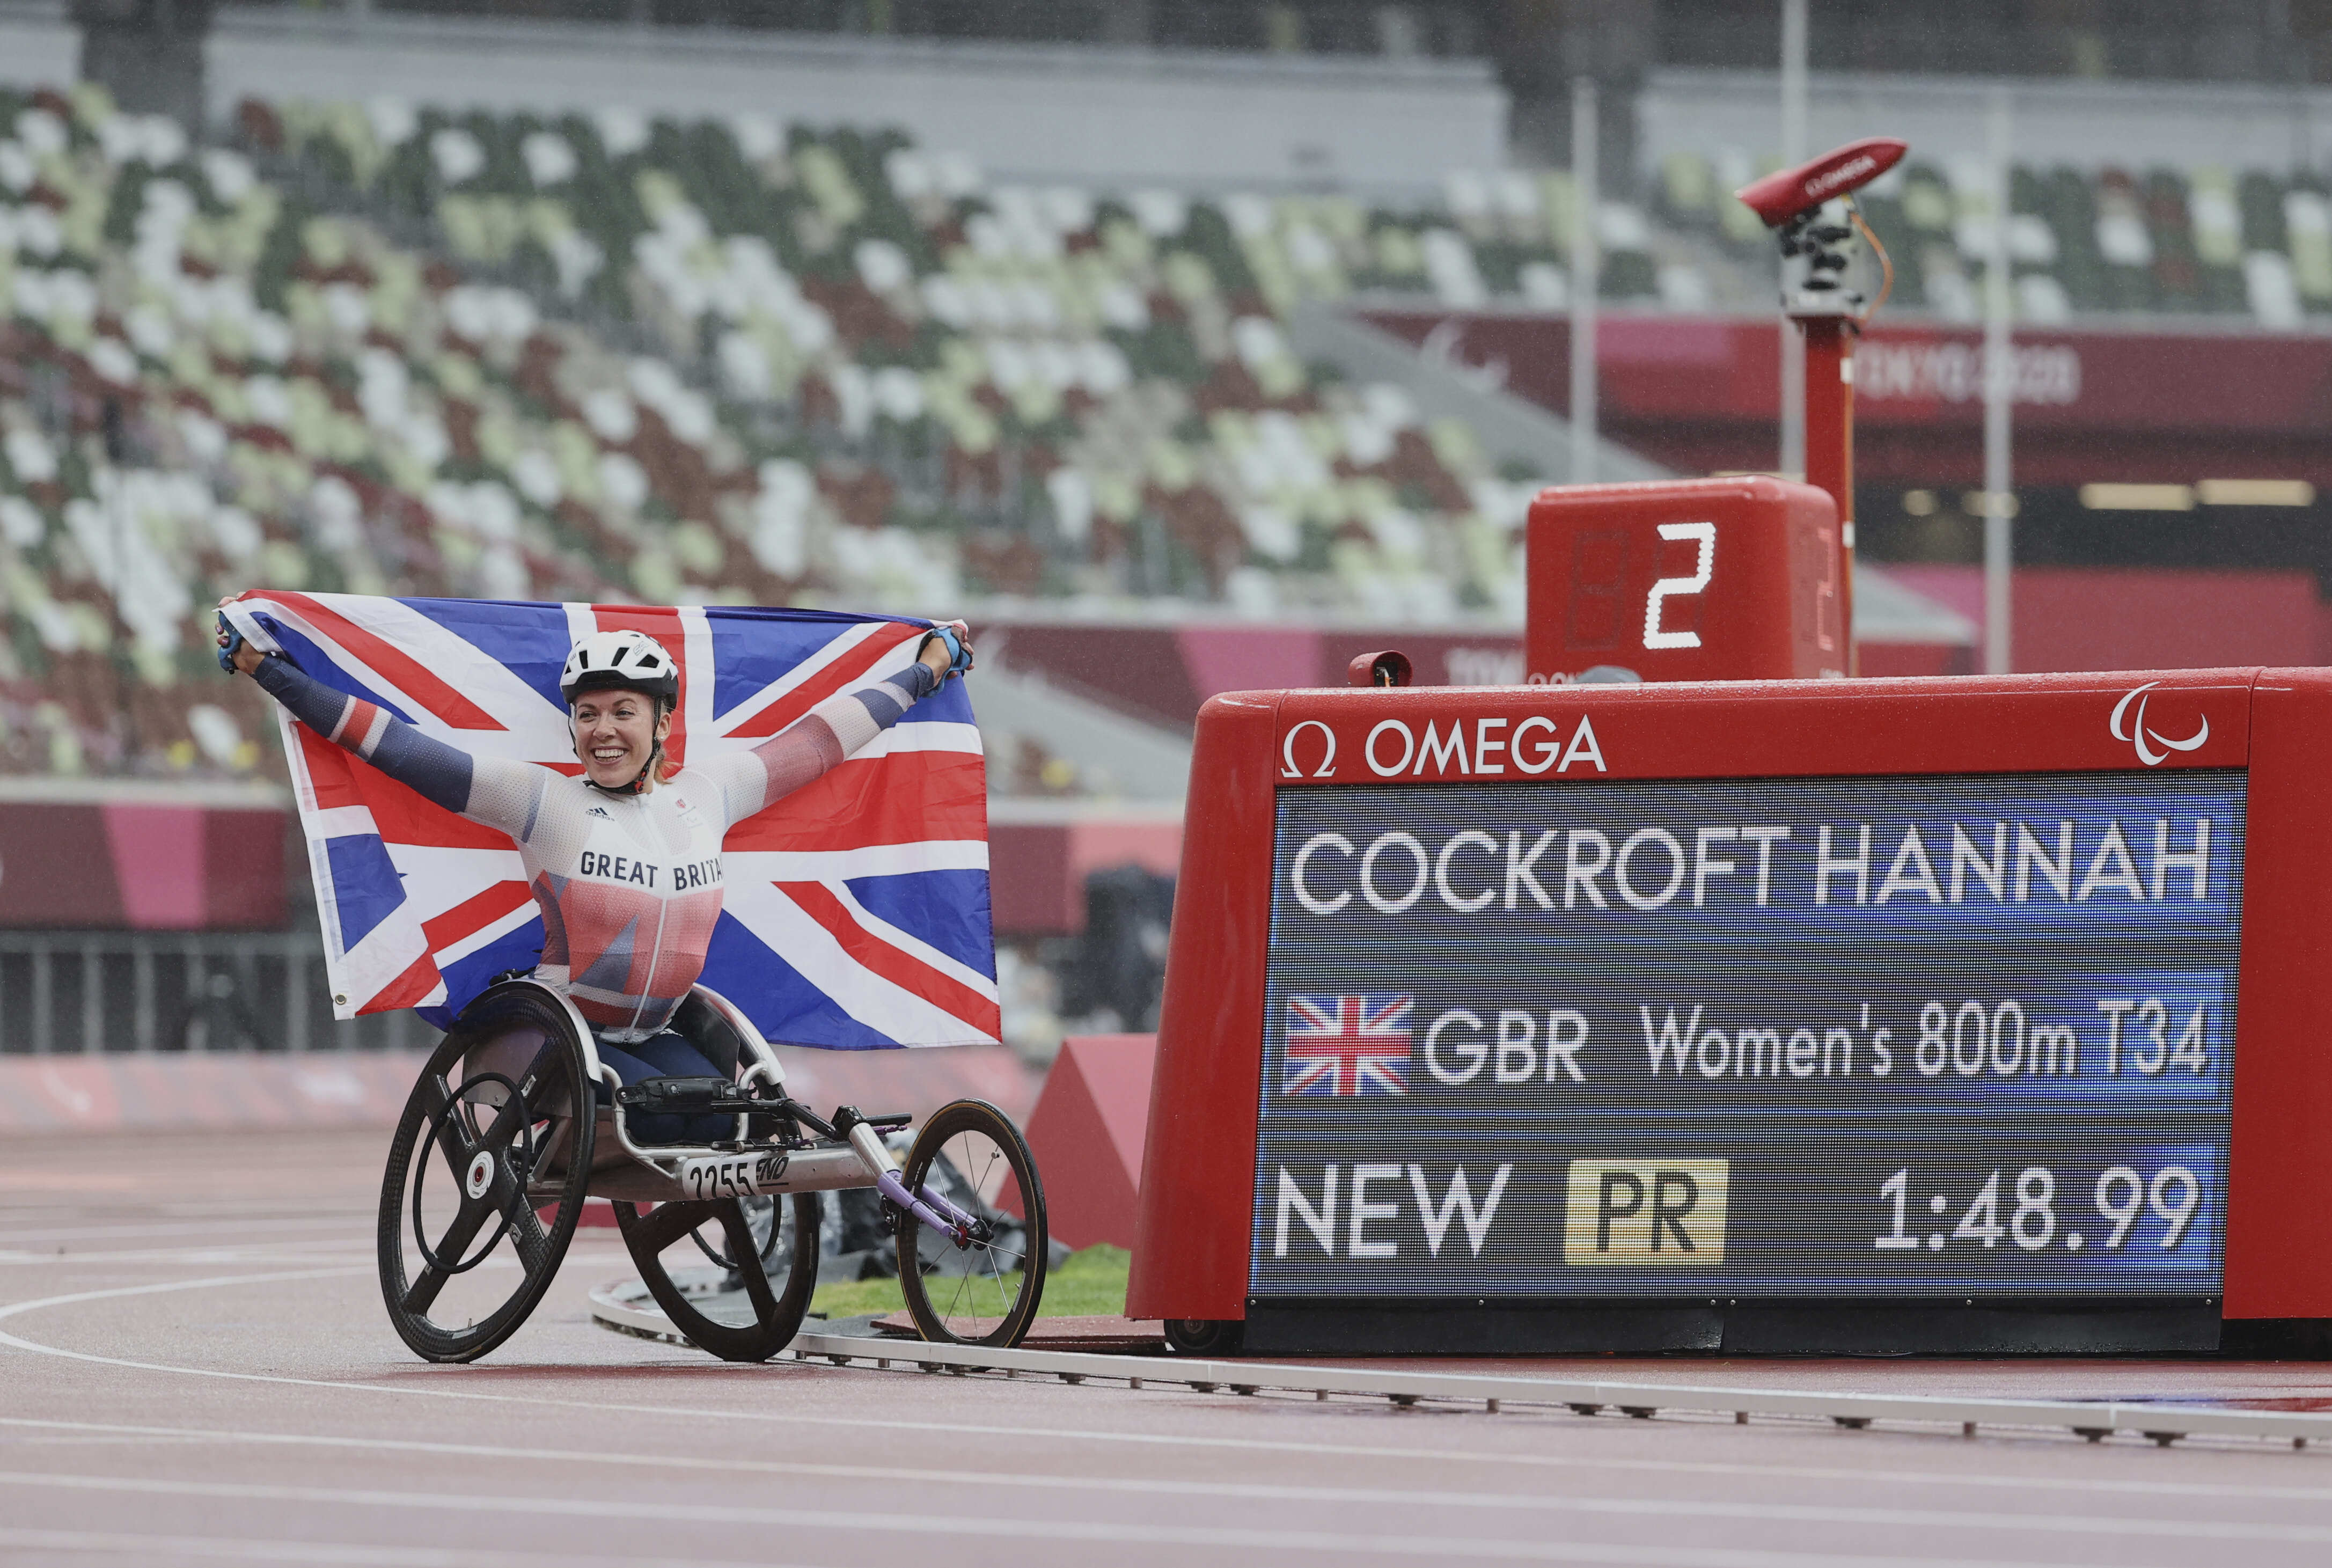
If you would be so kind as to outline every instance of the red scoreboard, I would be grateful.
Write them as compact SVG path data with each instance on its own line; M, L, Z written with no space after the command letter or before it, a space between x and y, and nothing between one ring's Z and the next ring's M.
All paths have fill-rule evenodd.
M1526 664L1532 684L1564 684L1598 667L1628 671L1645 681L1836 677L1849 673L1839 520L1831 497L1818 488L1762 476L1553 488L1536 497L1528 518Z
M1200 714L1150 1116L1129 1313L1167 1320L1179 1343L1281 1353L1635 1350L2200 1352L2332 1320L2332 844L2321 828L2322 779L2332 774L2332 671L2248 670L1957 679L1257 692L1216 697ZM1652 551L1629 569L1626 629L1641 641L1647 584L1725 579L1730 515L1713 509L1645 524L1713 523L1716 562ZM1672 590L1656 598L1651 630L1727 636L1717 598Z

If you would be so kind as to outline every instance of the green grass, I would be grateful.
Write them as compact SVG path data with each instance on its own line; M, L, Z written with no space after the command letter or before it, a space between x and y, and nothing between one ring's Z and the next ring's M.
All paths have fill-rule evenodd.
M1122 1248L1102 1244L1075 1252L1047 1275L1039 1316L1123 1315L1131 1254ZM820 1287L814 1296L809 1311L833 1318L904 1312L905 1306L899 1279L887 1278L836 1283ZM1018 1275L1007 1276L1007 1290L1018 1288Z

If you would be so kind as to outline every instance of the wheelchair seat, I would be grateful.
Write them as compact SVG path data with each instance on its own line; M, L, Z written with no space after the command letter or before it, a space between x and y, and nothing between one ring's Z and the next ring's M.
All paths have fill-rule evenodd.
M631 1154L626 1137L614 1130L615 1104L623 1105L629 1145L657 1149L771 1135L779 1126L764 1106L749 1103L748 1088L755 1082L767 1085L769 1098L783 1095L782 1074L772 1053L740 1011L707 987L693 986L662 1031L645 1042L619 1042L594 1036L598 1062L599 1169L612 1169ZM733 1118L756 1113L741 1128ZM675 1037L687 1049L678 1051L667 1037Z

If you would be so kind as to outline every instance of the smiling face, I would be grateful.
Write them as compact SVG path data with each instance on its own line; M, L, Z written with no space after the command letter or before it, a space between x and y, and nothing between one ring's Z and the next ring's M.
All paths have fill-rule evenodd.
M667 738L671 718L655 699L636 692L619 690L586 693L578 698L572 712L572 731L577 751L591 783L611 789L627 787L645 768L656 744Z

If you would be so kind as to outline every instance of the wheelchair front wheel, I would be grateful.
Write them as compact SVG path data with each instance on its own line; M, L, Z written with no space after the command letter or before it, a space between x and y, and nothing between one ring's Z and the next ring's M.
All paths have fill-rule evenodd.
M911 1212L897 1214L897 1245L903 1298L920 1332L930 1342L1012 1347L1022 1340L1040 1305L1047 1267L1048 1237L1043 1191L1033 1157L1015 1124L999 1109L985 1102L963 1099L942 1107L922 1125L907 1157L902 1179L911 1194L929 1188L980 1220L972 1236L964 1242L925 1226Z
M799 1192L791 1196L789 1225L786 1200L778 1200L765 1244L741 1199L665 1202L648 1209L624 1200L612 1203L622 1235L646 1286L664 1315L693 1344L726 1361L765 1362L791 1342L804 1320L818 1275L820 1212L816 1195ZM717 1259L712 1267L697 1261L700 1255ZM731 1279L741 1280L742 1292L729 1287Z
M551 1284L580 1216L590 1164L597 1108L579 1040L564 1011L521 987L481 997L427 1060L397 1126L382 1185L378 1231L379 1276L387 1313L400 1338L423 1359L444 1363L473 1361L499 1346L521 1327Z

